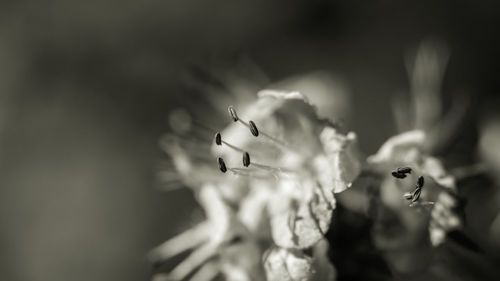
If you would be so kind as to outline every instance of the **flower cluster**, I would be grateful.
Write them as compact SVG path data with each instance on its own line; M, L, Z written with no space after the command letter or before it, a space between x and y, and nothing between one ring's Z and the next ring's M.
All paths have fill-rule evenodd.
M152 251L151 256L156 261L167 259L192 248L192 253L163 278L182 280L200 267L193 280L209 280L221 273L229 280L334 280L335 272L327 257L328 242L323 239L330 226L332 215L336 205L335 194L343 191L349 187L360 172L361 166L357 149L356 135L351 132L344 135L334 123L318 117L315 107L300 93L265 90L258 93L257 101L242 109L229 106L228 110L231 124L219 132L213 132L215 137L209 150L212 161L196 161L175 135L170 135L163 144L183 183L195 190L200 203L207 215L207 221L169 240ZM195 155L199 158L209 155Z

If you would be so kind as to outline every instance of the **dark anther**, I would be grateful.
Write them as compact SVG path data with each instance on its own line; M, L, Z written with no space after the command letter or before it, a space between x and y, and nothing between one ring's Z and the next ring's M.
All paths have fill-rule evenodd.
M400 179L402 179L406 177L406 174L399 173L396 171L392 171L392 173L391 173L393 177Z
M399 168L398 168L391 173L395 178L402 179L406 177L408 173L409 174L410 174L412 170L410 167L401 167Z
M253 136L254 135L256 138L259 134L259 132L254 122L253 121L249 121L250 130Z
M222 145L222 140L221 135L218 131L215 136L215 143L218 145Z
M412 201L412 203L415 202L419 199L421 192L422 189L420 188L416 188L412 195L413 196Z
M412 169L409 167L401 167L397 169L397 172L401 174L411 174Z
M422 188L424 185L424 178L425 177L421 176L418 178L417 185L418 187Z
M246 168L247 167L249 166L251 162L250 161L250 156L248 152L244 152L243 155L243 164Z
M225 163L223 159L219 157L218 159L219 169L222 171L220 172L226 173L227 171L227 169Z
M229 106L228 109L229 114L233 121L236 122L239 120L238 116L235 109L234 110L233 106Z

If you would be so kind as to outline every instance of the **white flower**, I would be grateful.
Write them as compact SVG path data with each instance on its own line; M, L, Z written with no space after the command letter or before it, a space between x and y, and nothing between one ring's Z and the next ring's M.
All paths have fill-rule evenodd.
M460 218L454 209L458 206L455 181L454 177L447 173L440 160L426 153L425 148L426 135L423 131L415 130L392 137L384 143L376 154L368 158L368 163L372 169L384 176L381 188L381 197L384 204L394 209L401 209L405 212L404 205L430 207L430 219L428 225L431 243L436 246L444 241L445 233L457 228L462 224ZM404 199L404 194L415 190L415 185L421 175L426 181L419 198L413 202ZM399 167L409 167L413 171L404 178L396 178L391 176L391 172ZM415 213L415 216L426 216L421 213Z
M242 193L246 195L247 189L267 189L270 194L268 208L274 242L281 247L290 248L307 248L312 246L323 237L329 227L335 203L334 193L340 192L349 187L361 170L356 145L355 133L341 134L334 124L317 116L316 110L303 95L297 92L282 92L267 90L260 92L258 102L237 113L234 108L229 109L236 121L221 132L222 145L213 144L212 153L222 158L229 171L228 176L229 182L234 183L234 178L238 178ZM242 158L248 152L249 164L247 168L242 164ZM257 128L258 134L252 133ZM229 187L235 189L234 185Z
M442 155L451 144L459 129L467 107L463 98L455 97L449 110L443 112L443 99L441 95L441 85L449 55L446 46L436 41L422 41L413 58L409 58L407 65L409 74L411 99L408 103L399 98L393 107L398 127L403 132L390 138L381 146L376 154L368 158L369 167L383 176L380 193L382 203L400 217L406 229L411 230L414 234L418 233L420 228L428 229L430 240L433 246L437 246L444 241L446 232L459 228L463 224L457 211L459 206L457 196L456 179L445 168L440 159L435 155ZM391 172L400 167L408 167L412 169L411 173L404 177L398 178L391 176ZM418 183L421 176L424 184L421 188ZM422 208L429 212L419 212Z
M193 188L207 216L207 221L169 240L152 251L151 258L157 261L165 260L191 249L192 253L169 273L157 276L180 281L199 267L191 280L209 280L220 272L229 280L264 280L262 257L264 250L274 244L284 248L275 249L295 248L294 253L302 253L302 249L314 247L314 257L308 257L327 279L313 280L330 280L334 278L333 269L326 256L327 242L320 242L329 228L335 204L335 194L348 188L360 172L360 166L355 133L342 134L333 123L318 117L316 110L303 95L297 92L282 92L271 90L265 90L258 93L258 99L253 103L238 103L229 108L228 126L219 132L213 131L214 126L205 126L182 112L170 118L172 125L178 129L162 138L161 145L170 157L175 173L167 172L164 177L177 179L181 184ZM193 126L197 126L196 130L208 131L216 135L212 143L192 137Z

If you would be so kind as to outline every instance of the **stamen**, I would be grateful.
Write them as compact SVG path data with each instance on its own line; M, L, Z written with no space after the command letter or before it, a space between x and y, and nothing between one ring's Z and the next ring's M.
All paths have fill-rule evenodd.
M225 173L227 172L227 168L223 159L219 157L218 160L219 168L221 171L221 172Z
M403 195L406 200L412 200L413 198L413 194L411 192L407 192Z
M220 132L217 132L214 139L215 139L215 143L220 146L221 145L223 144L236 151L241 153L245 153L245 150L242 149L227 142L223 140L221 135Z
M262 164L251 162L253 163L250 163L252 166L266 170L272 171L283 172L282 170L283 169L278 167L274 167L267 165Z
M419 188L422 188L424 184L424 178L425 177L421 176L418 178L417 185Z
M222 146L222 138L220 133L218 131L215 136L215 143L220 146L221 144Z
M248 152L245 152L243 155L243 164L246 168L247 167L249 166L251 162L250 161L250 156Z
M263 179L267 179L270 177L275 177L276 179L276 175L271 173L256 173L252 172L247 169L239 168L229 168L227 169L233 173L233 174L241 176L257 178Z
M264 132L258 130L254 122L253 121L249 121L249 123L246 122L240 119L237 115L235 110L232 106L228 106L228 110L231 117L234 122L239 122L249 128L252 134L253 135L257 137L257 136L261 135L265 137L271 141L272 142L278 145L282 148L283 148L290 150L294 150L290 148L289 148L286 143Z
M233 106L229 106L228 109L229 114L233 121L233 122L237 122L239 119L238 115L237 115L236 111Z
M391 172L391 173L393 177L400 179L406 178L407 174L411 174L412 169L409 167L401 167Z
M397 172L403 174L411 174L412 169L409 167L401 167L397 169Z
M406 178L406 174L399 173L396 171L392 171L391 173L393 177L398 178L396 179L401 179Z
M250 130L253 136L254 135L256 137L258 137L259 133L259 132L254 122L250 120L249 122L250 128Z
M416 202L419 198L421 194L421 190L423 189L420 188L416 188L412 195L413 196L412 201L412 203Z

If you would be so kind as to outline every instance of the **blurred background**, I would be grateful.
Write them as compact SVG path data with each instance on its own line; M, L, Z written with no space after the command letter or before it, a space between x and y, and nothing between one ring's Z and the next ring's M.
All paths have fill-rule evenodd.
M496 117L499 103L500 9L496 1L383 1L273 0L237 1L212 0L198 1L123 1L3 0L0 7L0 279L16 281L111 280L148 280L152 271L145 257L148 250L186 227L186 221L201 214L192 211L195 205L189 189L163 193L155 180L158 161L163 154L158 145L158 137L169 128L167 115L182 97L182 74L192 65L223 66L230 71L233 64L242 62L258 70L260 82L269 83L292 79L325 77L350 110L343 115L349 128L357 132L364 154L372 154L397 129L391 113L391 97L408 95L409 87L406 59L422 40L435 37L449 47L450 58L443 84L443 94L448 97L464 92L472 97L470 123L463 132L475 146L483 129L490 129L483 142L487 152L498 156L497 138L500 134Z

